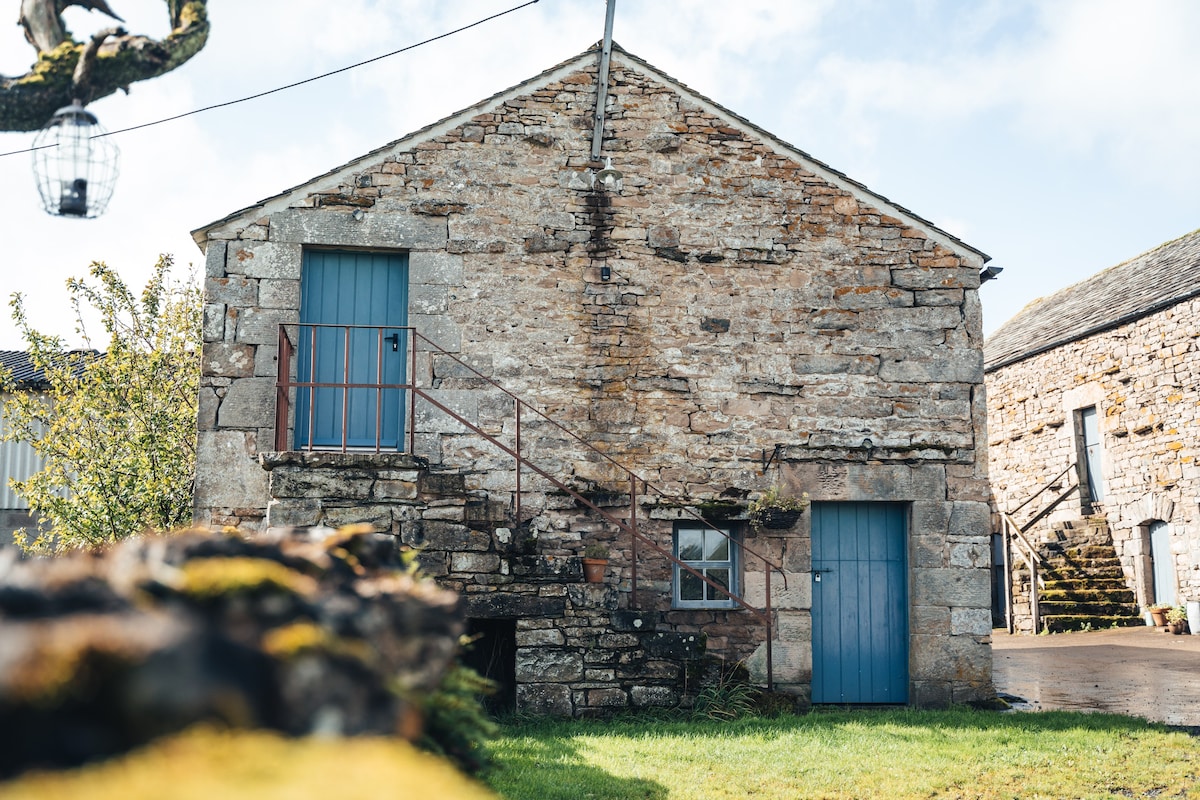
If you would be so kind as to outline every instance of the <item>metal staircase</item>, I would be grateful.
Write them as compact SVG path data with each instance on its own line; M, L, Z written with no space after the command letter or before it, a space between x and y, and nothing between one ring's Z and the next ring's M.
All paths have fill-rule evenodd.
M340 393L339 412L342 416L341 451L351 450L345 432L353 394L358 400L374 398L376 434L373 451L385 452L380 409L389 393L401 395L407 420L401 450L416 453L420 404L452 420L511 459L513 472L511 503L512 524L518 529L529 522L525 504L525 496L553 487L627 538L630 555L629 607L639 609L638 563L647 554L664 560L704 582L750 614L765 628L767 690L774 691L773 662L774 615L771 604L773 573L778 572L788 589L784 568L694 511L696 500L672 494L633 471L453 353L442 348L414 328L311 324L286 324L279 327L275 450L284 451L295 448L290 436L297 426L296 409L300 405L312 416L317 390ZM680 514L720 533L739 551L745 564L750 558L762 564L765 587L764 607L760 609L679 559L642 530L640 508L646 500L674 506ZM511 415L502 420L490 420L487 427L450 406L435 387L418 385L418 355L452 361L459 376L468 378L476 392L489 392L492 398L511 405ZM623 514L607 501L604 508L527 454L529 429L535 427L544 442L546 432L554 434L553 461L568 459L560 450L564 444L576 448L576 458L601 466L614 478L607 488L623 500ZM308 338L303 350L312 361L305 371L308 376L322 375L316 358L330 358L327 351L318 356L317 333L345 343L335 354L340 380L298 380L295 359L303 339ZM384 382L384 352L396 349L402 338L406 368L402 382ZM370 351L362 368L353 368L352 340L362 345L364 335ZM312 449L312 420L308 419L309 431L307 449ZM541 486L530 489L529 478L541 479ZM307 394L306 404L296 400Z

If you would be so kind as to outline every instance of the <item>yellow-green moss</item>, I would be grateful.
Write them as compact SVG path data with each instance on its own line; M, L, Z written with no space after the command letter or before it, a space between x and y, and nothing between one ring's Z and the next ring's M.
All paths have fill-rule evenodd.
M352 658L365 663L371 659L371 651L369 645L365 642L336 637L320 626L311 622L299 622L269 631L263 638L262 649L270 655L281 660L287 660L312 652L327 653Z
M231 594L277 592L303 596L309 596L315 593L317 586L314 580L272 560L243 557L198 559L189 562L181 568L182 579L179 589L186 595L199 599L210 599Z
M31 774L0 786L0 795L7 800L189 800L376 800L381 797L453 798L457 800L495 800L496 795L461 774L443 759L419 751L404 741L379 739L291 740L270 733L255 731L221 732L203 727L158 741L145 748L118 759L65 772Z

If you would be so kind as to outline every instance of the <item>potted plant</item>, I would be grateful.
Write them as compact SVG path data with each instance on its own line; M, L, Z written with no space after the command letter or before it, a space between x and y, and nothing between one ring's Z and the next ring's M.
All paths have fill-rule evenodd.
M583 569L585 581L591 583L600 583L604 581L605 573L608 562L608 549L601 543L591 543L585 547L582 560Z
M1172 607L1166 604L1156 603L1148 607L1147 610L1151 615L1155 627L1163 627L1167 626L1166 613Z
M798 497L784 493L778 485L773 485L759 497L748 505L748 510L751 521L755 528L759 529L763 528L779 530L789 529L793 526L810 503L807 491Z
M1166 613L1166 620L1171 633L1177 635L1185 633L1187 626L1186 610L1184 606L1176 606L1170 608Z

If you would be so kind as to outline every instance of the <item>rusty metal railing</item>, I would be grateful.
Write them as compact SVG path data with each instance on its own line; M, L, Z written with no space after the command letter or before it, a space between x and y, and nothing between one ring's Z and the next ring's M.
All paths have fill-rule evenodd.
M1015 552L1025 564L1030 573L1030 609L1033 633L1038 633L1040 628L1039 592L1043 585L1039 570L1045 563L1036 547L1025 534L1052 512L1068 497L1079 488L1077 483L1070 485L1023 523L1018 523L1014 515L1049 490L1061 485L1060 480L1077 466L1073 462L1024 501L1010 511L1001 513L1001 523L1003 542L1004 568L1009 586L1006 603L1006 626L1010 634L1015 632L1013 598L1016 587L1013 575L1010 553Z
M313 444L316 389L341 390L342 426L341 440L336 449L349 450L347 427L351 391L376 391L376 431L373 451L383 452L382 405L385 390L406 392L407 423L405 433L407 452L415 452L416 430L416 400L422 400L515 460L513 513L517 525L522 525L522 475L527 471L537 475L630 537L631 601L638 608L638 578L639 544L697 578L758 619L766 629L767 689L773 691L773 647L772 572L779 572L787 590L787 575L782 567L691 509L686 499L677 498L636 473L474 367L444 349L412 327L309 324L280 324L277 381L275 448L280 451L289 450L289 434L295 429L293 393L308 391L306 450L332 449ZM741 596L681 560L639 530L638 511L639 497L653 495L678 505L683 515L722 535L743 557L749 556L763 563L765 600L763 610L752 606ZM611 466L627 480L630 502L628 522L608 512L522 454L523 417L533 415ZM512 400L514 425L512 447L438 400L416 383L418 349L453 360L458 366ZM316 339L318 329L342 330L342 381L313 381L318 372ZM350 381L351 331L375 331L376 381ZM384 331L405 332L406 351L401 357L408 366L403 380L394 384L382 382ZM294 379L292 365L300 342L308 335L308 381Z

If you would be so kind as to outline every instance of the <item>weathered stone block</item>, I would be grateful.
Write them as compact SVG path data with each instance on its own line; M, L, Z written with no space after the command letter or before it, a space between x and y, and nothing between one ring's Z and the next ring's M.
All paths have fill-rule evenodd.
M500 569L500 558L496 553L477 552L451 553L451 572L484 574L495 573Z
M586 692L586 702L589 707L600 708L623 708L629 704L629 698L625 691L617 688L591 689Z
M582 563L578 557L566 556L522 556L514 559L512 566L514 575L533 581L579 582L583 579Z
M518 684L516 704L518 712L541 716L572 716L574 708L570 688L565 685L549 683Z
M258 297L258 281L238 276L210 277L205 280L205 297L207 302L219 304L223 304L237 308L248 308L256 305Z
M651 657L678 660L695 660L703 656L705 648L703 639L700 635L692 633L656 632L643 637L643 644L647 655Z
M225 274L225 265L227 249L227 242L219 240L210 240L207 244L205 252L205 273L206 277L223 277Z
M679 696L677 692L669 687L659 686L633 686L630 692L630 697L633 705L639 707L673 707L679 704Z
M198 432L195 502L198 509L226 508L265 508L268 497L268 474L257 463L257 438L255 433L243 431L202 431Z
M411 286L429 285L460 286L464 283L463 270L463 256L437 251L417 251L409 253L409 278Z
M206 376L237 378L248 377L254 375L255 349L251 344L237 344L211 340L203 345L202 356L202 368Z
M417 496L417 482L413 480L376 480L371 491L372 498L386 500L414 500Z
M568 587L568 596L572 604L578 608L592 608L610 611L615 611L618 604L617 589L607 584L597 584L585 583L583 584L573 584Z
M270 476L271 496L278 498L321 498L334 501L341 500L364 499L369 496L374 477L368 472L360 470L305 470L292 468L271 470Z
M659 618L658 612L645 611L619 610L613 612L610 618L613 629L617 631L632 632L639 632L654 631Z
M238 318L236 340L248 344L277 346L279 339L279 327L281 323L295 321L296 311L289 309L275 309L255 307L243 310Z
M486 595L475 595L466 597L464 601L467 617L486 618L558 617L564 614L566 603L563 598L510 594L493 593Z
M302 251L299 243L259 242L250 245L242 243L231 244L228 259L230 265L228 271L234 273L239 273L251 278L298 281L301 276Z
M580 653L566 650L543 648L524 648L518 647L516 655L516 680L520 682L549 681L566 681L581 680L583 676L583 659Z
M491 538L487 533L471 529L463 525L450 522L434 520L423 520L418 524L413 522L414 534L414 545L422 546L431 549L453 551L485 551L491 548Z
M377 532L390 532L392 525L392 507L384 505L370 505L330 506L326 505L323 522L330 527L336 528L348 525L368 525Z
M317 525L321 521L323 506L321 499L294 499L290 498L285 500L274 499L269 502L267 508L266 525L270 527L286 527L290 526L305 527Z
M951 635L969 635L981 637L990 635L992 628L992 617L990 608L974 608L970 609L952 609L950 631Z
M410 214L375 211L365 214L361 220L356 220L350 211L292 208L272 214L270 222L272 241L282 243L354 247L370 241L375 248L396 249L429 250L444 246L447 240L445 219Z
M277 309L287 309L296 312L300 306L300 280L262 279L259 285L259 304L260 308ZM286 322L298 322L298 315L294 314L292 319L282 320Z
M948 684L959 682L974 684L991 682L992 672L992 653L989 645L969 636L925 636L915 635L910 637L912 674L913 681L943 681Z
M217 427L234 428L258 428L272 426L274 419L275 382L271 379L262 377L236 379L228 388L218 410L217 419Z
M917 568L912 570L911 581L911 595L913 605L941 605L952 607L990 608L990 579L986 569L962 569L958 568L926 569Z
M520 648L533 648L564 645L566 641L562 631L552 628L547 629L519 630L516 634L516 645Z

